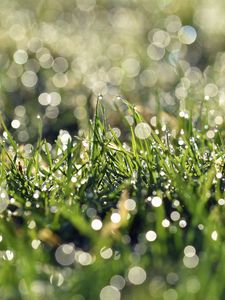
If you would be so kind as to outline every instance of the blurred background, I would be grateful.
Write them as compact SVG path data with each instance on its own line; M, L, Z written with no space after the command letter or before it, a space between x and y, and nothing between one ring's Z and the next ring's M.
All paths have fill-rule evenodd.
M16 140L21 143L34 142L37 138L37 116L41 117L43 124L43 136L53 142L62 128L73 134L81 134L87 128L89 120L92 116L98 95L102 95L108 108L120 96L137 105L145 113L147 120L154 126L156 116L163 111L163 121L171 123L170 119L179 115L184 117L191 113L197 124L200 113L206 113L210 127L223 126L224 122L225 94L225 2L221 0L214 1L210 0L157 0L111 0L41 0L36 2L27 0L0 0L0 109ZM116 122L111 116L112 122L116 127Z

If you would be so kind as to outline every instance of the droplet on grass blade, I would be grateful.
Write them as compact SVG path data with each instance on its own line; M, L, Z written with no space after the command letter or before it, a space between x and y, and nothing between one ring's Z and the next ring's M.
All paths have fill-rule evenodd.
M216 230L212 232L211 237L212 240L217 241L218 237L218 234Z
M102 94L100 94L99 93L98 98L99 101L103 100L103 98Z
M6 210L7 207L9 203L9 200L7 192L4 189L3 191L0 187L0 213L1 213L5 210Z

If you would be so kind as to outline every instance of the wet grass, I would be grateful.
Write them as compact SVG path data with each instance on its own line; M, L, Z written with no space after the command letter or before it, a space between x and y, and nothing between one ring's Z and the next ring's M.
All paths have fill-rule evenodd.
M191 118L181 117L177 119L177 131L170 131L159 123L155 128L150 128L135 109L126 102L123 120L126 135L118 138L118 132L109 126L99 99L94 120L90 125L89 134L85 137L71 137L66 131L61 133L53 146L41 138L41 127L39 132L40 137L35 146L17 145L1 119L3 134L1 140L0 179L1 183L0 204L1 217L0 228L0 289L1 299L70 299L74 300L93 299L109 300L114 299L184 299L224 299L225 295L223 280L225 275L224 262L225 258L224 233L224 189L225 185L224 170L224 130L219 128L210 133L203 125L201 130L194 128Z

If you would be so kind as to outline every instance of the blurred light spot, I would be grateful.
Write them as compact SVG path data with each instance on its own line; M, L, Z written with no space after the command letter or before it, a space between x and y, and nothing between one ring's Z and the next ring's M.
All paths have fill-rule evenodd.
M92 264L93 260L91 254L87 252L81 251L79 254L78 259L78 261L81 265L85 266L89 266L88 265Z
M66 86L68 82L68 78L66 74L62 73L57 73L53 76L52 80L54 85L59 88L62 88Z
M55 274L50 276L50 281L51 285L57 286L58 287L62 285L64 281L64 278L62 274L61 273L57 273Z
M132 126L134 124L134 120L133 116L128 116L130 115L126 116L125 117L125 118L129 125Z
M225 205L225 199L222 199L222 198L218 200L218 204L221 206Z
M215 136L215 132L212 130L208 130L210 131L207 131L206 135L209 139L213 139Z
M3 259L6 260L10 261L13 260L14 256L14 255L13 251L9 250L6 250L4 256L3 254Z
M218 235L217 231L213 231L211 235L211 239L215 241L217 241L218 237Z
M184 26L179 30L178 35L180 41L184 44L189 44L187 45L194 43L194 41L195 41L197 37L197 33L194 27L187 25L188 26Z
M2 213L7 207L9 203L9 199L8 194L4 189L0 187L0 213Z
M156 207L160 207L162 204L162 199L160 197L156 196L154 197L153 197L151 201L152 205L152 206Z
M60 130L59 134L59 138L62 144L67 145L71 140L72 139L71 136L68 131L64 130Z
M211 83L210 83L206 85L204 89L204 92L205 96L211 97L215 97L218 93L218 88L215 84Z
M69 265L73 264L73 263L75 259L75 254L74 245L72 244L64 244L62 245L61 245L56 249L55 254L56 261L61 265L65 266L69 266Z
M178 282L179 278L178 274L173 272L169 273L168 273L166 277L167 281L170 285L174 285Z
M144 122L139 122L141 123L137 124L134 130L135 134L138 137L136 138L143 139L147 139L151 134L151 128L148 124Z
M87 216L91 218L95 217L97 213L97 212L95 208L89 207L86 212ZM91 196L92 198L92 195Z
M189 245L185 247L184 250L184 255L187 257L192 257L196 254L196 250L193 246Z
M127 76L132 78L133 77L137 76L139 74L140 70L140 64L138 60L133 58L128 58L130 59L126 59L122 64L122 66L125 71Z
M103 259L110 259L112 257L113 253L112 249L110 248L103 247L100 251L100 254Z
M121 220L121 215L119 213L115 212L113 213L112 213L111 217L111 221L114 223L119 223Z
M11 123L12 128L17 129L19 128L21 124L20 121L15 119L15 121L14 119Z
M192 67L188 68L185 72L185 77L187 77L192 84L196 84L201 80L202 76L202 74L200 70L196 67Z
M178 295L175 289L170 289L166 290L163 294L163 300L174 300L178 299Z
M183 261L183 262L185 266L186 267L191 269L197 267L198 263L199 263L199 259L197 255L194 255L191 257L184 256Z
M50 105L52 106L56 106L60 105L61 101L61 95L57 92L52 92L48 95L50 95Z
M16 41L20 41L24 39L26 34L26 30L25 29L21 24L16 23L12 25L9 29L9 35L12 39Z
M157 235L155 231L150 230L150 231L147 232L145 236L148 241L151 242L155 241L157 237Z
M11 79L18 78L22 75L23 71L23 70L22 66L17 64L14 61L10 66L7 72L7 74ZM6 85L6 82L5 83Z
M128 272L128 278L130 282L131 283L135 285L139 285L143 284L146 279L147 276L145 270L142 268L138 266L137 266L130 268Z
M216 116L215 119L215 124L218 125L222 125L223 123L223 117L221 116Z
M32 38L28 43L28 47L31 52L36 53L38 49L40 49L42 47L42 43L39 39L35 38Z
M39 103L44 106L46 106L50 104L50 100L51 98L49 94L47 93L41 93L38 98Z
M91 225L92 229L97 231L101 229L102 228L102 224L101 220L97 219L93 219L95 220L92 220Z
M27 131L25 130L20 130L22 131L18 132L18 140L21 142L25 142L29 139L29 135Z
M181 26L182 26L181 21L179 17L175 15L171 15L166 18L165 23L167 31L171 32L172 33L178 32L180 30Z
M168 46L170 42L170 34L169 36L168 32L161 30L157 31L156 31L153 36L153 42L157 47L164 48Z
M135 210L136 206L136 202L132 199L127 199L124 203L125 208L129 211L131 211Z
M24 65L25 70L30 71L32 71L36 73L40 70L40 66L39 62L35 59L29 59L25 65L25 67Z
M162 222L162 226L165 228L169 227L170 225L170 221L168 219L164 219Z
M119 128L115 127L113 128L112 129L112 130L115 136L119 138L121 136L121 132Z
M175 90L175 94L178 99L182 99L187 97L187 91L184 87L180 86L178 86Z
M179 225L181 228L185 228L187 226L187 222L183 219L179 221Z
M36 250L37 248L38 250L39 245L40 247L41 241L39 240L35 240L37 239L33 240L31 244L32 248Z
M36 52L36 57L39 61L43 55L48 54L49 55L50 53L49 49L44 47L39 48Z
M58 107L49 106L47 107L45 112L47 117L50 119L54 119L58 117L59 111Z
M34 229L36 226L36 222L33 220L31 220L28 224L28 228L30 229Z
M174 221L178 221L180 218L180 213L176 211L174 211L170 214L170 218Z
M122 290L125 286L126 282L124 278L120 275L115 275L113 276L112 276L110 280L110 284L118 289L118 290Z
M93 10L96 4L96 0L76 0L78 8L82 11L89 11Z
M217 172L219 173L216 173L216 177L217 179L221 179L223 176L221 172Z
M116 287L109 285L107 286L106 286L101 290L100 295L100 300L120 300L121 298L120 292L119 291Z
M24 72L21 78L21 80L24 86L30 88L34 87L37 83L38 79L36 73L35 73L32 71L28 71Z
M165 49L163 48L158 47L155 45L154 44L150 44L147 49L147 53L149 57L153 60L158 61L162 59L164 57L165 53Z
M19 105L17 106L16 106L14 110L15 114L19 117L24 117L24 116L26 112L26 110L24 106L20 105Z
M110 59L114 60L118 60L122 58L124 53L124 50L122 46L118 44L111 44L108 49L107 51L107 55L108 55Z
M150 119L150 124L155 127L157 126L157 118L158 117L154 116Z
M53 65L53 57L50 55L52 54L46 53L42 55L41 55L39 59L40 66L43 68L48 69Z
M157 76L156 72L150 69L145 69L140 75L140 83L145 87L151 87L155 85L157 81Z
M30 288L29 289L35 297L42 298L47 296L45 295L48 295L47 283L42 280L36 280L34 281L33 281ZM21 280L23 283L23 287L22 287L24 291L28 291L28 288L26 284ZM21 286L20 287L21 289ZM25 293L26 295L26 292Z
M118 67L113 67L109 70L108 74L109 80L111 84L118 85L121 83L124 75L124 70Z
M28 55L26 51L22 50L17 50L14 54L13 56L14 60L17 64L21 64L21 65L26 63L28 59Z
M56 72L61 72L61 73L65 72L68 68L69 64L68 66L68 61L63 57L58 57L54 60L53 69Z
M87 118L87 109L86 111L85 107L81 106L77 107L74 109L74 114L75 118L79 120L83 120Z
M187 292L191 294L195 294L200 290L201 286L199 281L198 278L193 276L194 277L192 277L186 281L186 286Z
M36 199L38 199L40 195L40 191L39 190L35 190L34 195L33 193L33 198Z

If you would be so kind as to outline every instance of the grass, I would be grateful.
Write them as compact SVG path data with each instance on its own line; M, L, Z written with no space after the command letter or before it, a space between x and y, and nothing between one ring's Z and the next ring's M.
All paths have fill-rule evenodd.
M158 122L157 126L150 131L142 117L130 104L124 102L125 110L122 114L123 131L120 138L117 133L107 122L101 100L98 99L96 114L87 137L72 137L62 131L53 146L41 138L41 127L40 137L35 146L17 145L1 118L3 133L1 140L0 179L1 183L0 204L1 215L0 230L0 294L2 300L27 299L69 299L73 300L96 299L106 300L115 299L160 299L167 300L184 299L213 300L225 298L223 279L225 275L224 214L224 162L225 156L223 140L224 130L218 128L211 137L203 123L200 129L196 129L191 118L178 117L177 122L177 132L169 131Z

